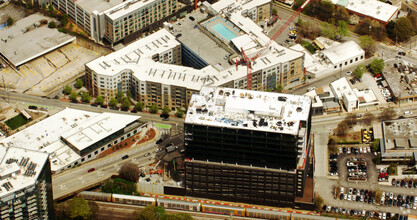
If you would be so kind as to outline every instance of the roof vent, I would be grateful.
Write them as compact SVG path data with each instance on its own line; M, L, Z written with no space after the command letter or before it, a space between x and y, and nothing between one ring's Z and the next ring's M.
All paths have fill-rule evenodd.
M302 108L301 107L297 107L296 111L299 112L303 111L302 110Z

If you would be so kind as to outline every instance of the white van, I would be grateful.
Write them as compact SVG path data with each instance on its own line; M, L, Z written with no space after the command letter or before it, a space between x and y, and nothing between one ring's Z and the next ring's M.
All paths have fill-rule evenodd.
M406 111L405 110L404 115L409 115L413 113L410 111Z

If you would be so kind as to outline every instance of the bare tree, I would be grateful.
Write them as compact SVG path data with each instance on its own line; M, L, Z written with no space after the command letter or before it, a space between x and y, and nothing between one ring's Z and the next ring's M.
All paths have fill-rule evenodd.
M139 180L140 172L138 166L130 162L128 162L123 164L119 171L119 175L120 175L126 179L131 181L136 182Z
M341 121L338 125L335 131L337 136L342 137L342 136L346 136L347 133L349 129L349 126L346 121Z
M396 111L392 108L387 108L383 110L380 116L381 121L390 120L396 117Z
M363 123L367 125L371 124L375 119L375 117L372 113L368 112L366 112L363 117L362 120Z
M357 115L353 113L349 113L346 117L345 120L349 127L351 127L357 123Z

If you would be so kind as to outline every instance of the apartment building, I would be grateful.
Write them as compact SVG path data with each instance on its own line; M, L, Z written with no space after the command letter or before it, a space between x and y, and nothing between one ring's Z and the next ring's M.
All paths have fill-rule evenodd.
M0 219L55 219L52 190L50 162L48 158L48 153L29 150L21 148L10 147L0 149L1 162L0 193Z
M309 97L220 87L203 87L198 94L194 94L191 98L184 125L185 152L186 162L185 188L187 196L208 198L221 200L279 206L296 207L296 197L303 197L307 172L310 158L311 101Z
M151 31L161 27L163 22L172 19L183 16L191 10L191 6L185 5L175 0L75 0L52 0L53 6L61 12L67 15L95 41L105 40L111 44L119 42L123 40L125 44L132 41L142 36L142 33Z

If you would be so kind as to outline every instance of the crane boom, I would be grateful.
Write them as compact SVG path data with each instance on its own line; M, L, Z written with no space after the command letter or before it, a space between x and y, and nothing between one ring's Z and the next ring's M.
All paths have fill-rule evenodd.
M248 70L247 71L247 89L252 89L252 79L251 62L255 61L260 55L264 53L266 49L270 46L271 43L277 39L277 37L281 35L281 34L288 26L301 12L305 7L311 0L306 0L301 7L298 8L296 12L294 12L291 16L280 28L273 36L262 48L262 49L257 52L253 57L249 59L244 52L242 47L242 54L244 55L244 59L247 65Z

